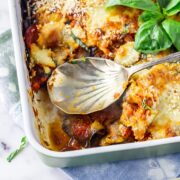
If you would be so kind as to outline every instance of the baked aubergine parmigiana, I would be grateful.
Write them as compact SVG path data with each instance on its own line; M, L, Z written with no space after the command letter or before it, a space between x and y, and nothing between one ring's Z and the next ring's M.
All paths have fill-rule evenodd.
M103 110L85 115L81 114L66 114L51 103L47 89L47 82L53 71L57 67L67 62L76 63L73 59L78 59L88 57L97 57L109 59L127 68L139 64L157 60L158 59L180 50L179 42L177 38L180 32L180 17L178 8L174 7L163 7L165 16L160 9L163 5L150 0L143 1L139 4L137 0L132 4L124 1L102 0L32 0L28 2L28 8L23 13L24 37L26 45L26 51L28 56L27 65L32 89L31 93L32 104L36 120L36 125L41 143L45 147L51 150L58 151L67 151L99 146L103 146L115 144L166 138L180 135L180 63L176 62L172 63L166 63L154 66L150 69L143 70L133 75L127 90L121 99L111 105ZM114 94L115 98L120 95Z

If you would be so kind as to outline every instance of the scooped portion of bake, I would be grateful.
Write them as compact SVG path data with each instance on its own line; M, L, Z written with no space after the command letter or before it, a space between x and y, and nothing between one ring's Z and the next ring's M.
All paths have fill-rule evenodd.
M68 61L70 62L74 59L90 56L107 58L126 67L149 61L153 61L159 58L179 50L179 43L174 36L178 37L180 16L174 5L172 13L171 7L163 7L167 12L166 16L162 14L159 8L163 5L157 7L157 2L148 0L139 4L126 4L125 1L101 0L33 0L31 1L22 1L24 33L24 36L27 49L27 65L29 73L29 77L32 89L29 93L35 116L35 122L41 143L49 149L57 151L64 151L81 149L91 147L102 146L120 143L124 143L171 137L180 135L180 63L175 63L158 65L148 70L144 70L134 75L124 97L104 110L86 115L70 115L63 112L51 103L48 95L46 83L52 72L56 67ZM152 10L148 10L150 4Z

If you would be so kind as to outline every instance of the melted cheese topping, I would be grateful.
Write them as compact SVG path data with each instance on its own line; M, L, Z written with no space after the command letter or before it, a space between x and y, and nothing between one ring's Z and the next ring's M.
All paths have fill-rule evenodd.
M108 136L101 142L105 144L111 140L113 144L115 139L117 139L117 144L120 137L126 140L127 138L122 135L120 127L123 125L130 128L132 132L135 139L136 140L156 139L168 137L176 136L180 135L180 82L180 64L163 64L155 66L150 70L145 70L142 72L136 74L127 93L127 97L123 103L123 109L122 114L118 123L119 130L115 133L116 136L110 131Z
M46 1L42 0L40 1L35 1L34 3L36 8L35 9L36 18L38 19L38 25L39 33L38 46L45 48L50 48L54 51L56 49L54 58L57 64L64 61L74 59L77 53L78 49L83 49L71 38L71 31L88 47L95 47L97 50L97 56L103 56L113 59L118 53L117 49L123 44L130 41L134 41L133 37L136 32L138 28L138 17L141 11L125 7L121 7L113 8L110 10L105 10L105 0L100 0L96 1L84 0L76 1L78 0L63 0L57 3L57 8L52 9L53 4L52 0ZM63 51L61 50L66 51L66 57L64 54L60 57L59 52ZM79 56L83 56L83 51ZM61 58L61 61L57 60ZM112 45L116 44L116 46Z
M177 113L179 106L177 105L179 102L179 94L176 87L174 87L177 83L179 87L180 75L179 71L180 65L173 64L159 65L154 67L145 75L144 75L135 81L130 88L130 93L124 105L123 113L120 120L124 125L131 126L134 133L136 139L139 140L143 139L148 128L150 124L156 122L157 119L161 119L162 122L165 119L158 113L161 112L165 118L166 115L173 122L172 115L174 113L178 115ZM142 103L144 98L147 98L146 104L152 108L147 109L143 107ZM129 107L132 111L132 116L127 117ZM150 121L148 121L148 118L152 116L154 118ZM170 88L173 92L175 91L176 93L170 93ZM180 116L177 116L177 118L180 122ZM170 114L168 111L169 107L171 112ZM170 94L166 97L167 92ZM171 97L177 94L174 98ZM163 118L158 118L160 116ZM170 100L172 100L171 102L170 104ZM175 109L172 108L175 107Z
M158 112L154 120L150 126L148 130L151 134L153 139L157 139L167 137L171 137L176 135L180 135L180 84L168 83L168 84L166 88L159 98L159 102L157 106L157 110Z
M125 44L120 47L117 51L115 58L115 62L119 63L120 64L126 66L132 66L130 65L137 63L135 62L139 61L140 55L140 53L135 50L134 47L134 42L129 42Z

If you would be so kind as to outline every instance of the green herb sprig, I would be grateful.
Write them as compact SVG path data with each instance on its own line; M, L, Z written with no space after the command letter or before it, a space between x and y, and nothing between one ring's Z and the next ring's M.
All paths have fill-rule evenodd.
M78 62L84 62L86 61L86 57L81 57L81 59L80 57L78 61L77 60L73 60L69 63L74 64L78 64Z
M69 63L73 64L77 64L78 62L74 60Z
M27 144L27 139L24 135L24 137L22 137L20 146L19 147L19 148L14 151L7 157L7 161L10 162L25 148Z
M108 0L106 5L107 9L113 6L121 5L133 8L144 10L144 12L140 15L139 20L140 27L137 32L135 38L135 49L143 53L156 53L167 49L174 45L179 52L180 50L180 39L179 41L180 33L180 22L169 18L170 16L175 15L180 12L180 1L178 0L157 0L157 4L151 0Z
M145 97L142 101L142 107L146 110L152 110L152 108L151 107L147 105L147 99Z
M90 49L86 46L87 45L83 43L80 38L79 38L72 32L71 31L71 36L76 43L88 52L90 53Z

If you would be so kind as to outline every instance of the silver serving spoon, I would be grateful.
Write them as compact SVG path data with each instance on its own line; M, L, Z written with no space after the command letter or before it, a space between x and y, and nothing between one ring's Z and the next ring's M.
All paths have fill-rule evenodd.
M53 104L54 104L63 111L69 114L87 114L104 109L113 103L120 98L127 86L129 78L135 73L146 68L152 67L152 66L166 62L180 61L180 52L177 52L161 59L143 64L133 66L130 68L126 68L110 60L101 58L93 57L86 57L84 60L80 59L75 60L71 63L66 63L57 67L53 72L51 76L48 81L47 85L50 98Z

